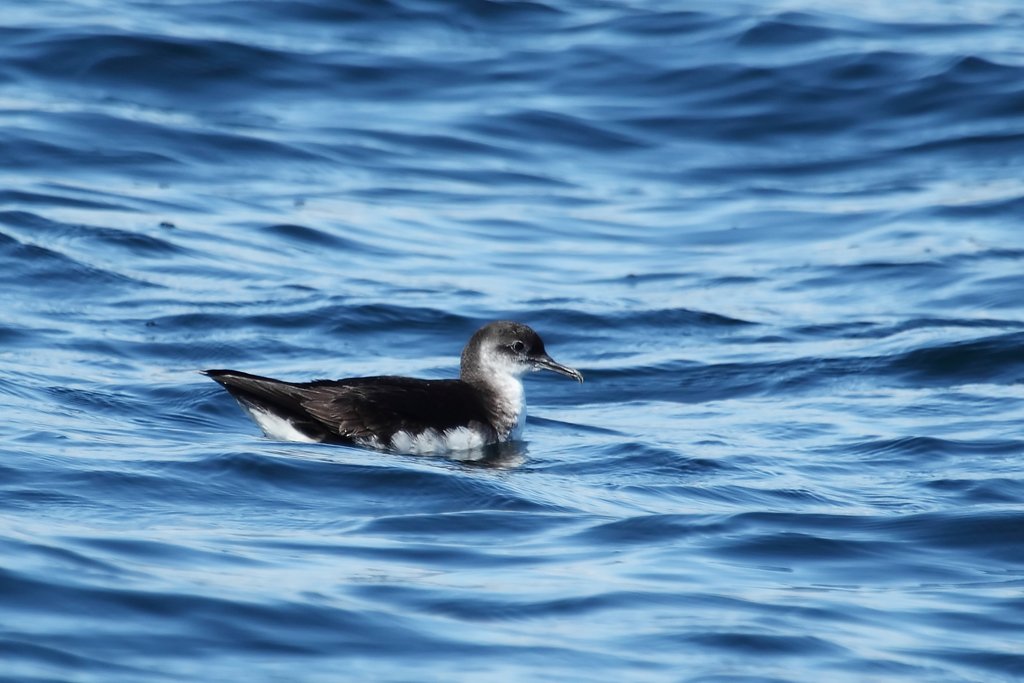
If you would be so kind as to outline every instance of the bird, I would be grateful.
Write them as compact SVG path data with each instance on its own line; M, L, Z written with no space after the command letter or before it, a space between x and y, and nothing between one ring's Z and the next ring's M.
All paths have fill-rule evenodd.
M502 320L483 325L471 337L461 353L459 378L434 380L394 376L376 376L302 382L289 382L230 369L201 370L228 391L270 439L354 445L379 450L415 454L435 454L481 448L490 444L521 440L525 423L526 405L521 376L532 371L547 370L584 382L581 372L555 361L547 353L540 335L521 322Z

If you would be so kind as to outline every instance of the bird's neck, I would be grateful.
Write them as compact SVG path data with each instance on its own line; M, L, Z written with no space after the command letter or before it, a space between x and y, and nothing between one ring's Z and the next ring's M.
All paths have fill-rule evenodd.
M526 415L525 392L520 378L510 373L495 373L482 376L476 374L465 380L487 396L488 403L487 408L492 424L501 441L520 438Z

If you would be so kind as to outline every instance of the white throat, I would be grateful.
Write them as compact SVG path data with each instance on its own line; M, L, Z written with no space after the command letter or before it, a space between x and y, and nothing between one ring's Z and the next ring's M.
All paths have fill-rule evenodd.
M507 432L498 435L500 441L517 440L522 438L526 417L526 405L524 388L520 376L529 369L521 365L511 363L500 357L486 358L481 365L487 388L491 391L497 403L496 407L503 423L512 423Z

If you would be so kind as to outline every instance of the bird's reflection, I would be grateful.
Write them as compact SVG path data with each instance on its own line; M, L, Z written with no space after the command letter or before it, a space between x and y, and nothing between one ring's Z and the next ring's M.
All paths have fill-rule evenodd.
M480 448L452 453L445 457L467 465L486 468L503 469L512 469L520 466L527 461L528 449L525 441L512 441L490 444Z

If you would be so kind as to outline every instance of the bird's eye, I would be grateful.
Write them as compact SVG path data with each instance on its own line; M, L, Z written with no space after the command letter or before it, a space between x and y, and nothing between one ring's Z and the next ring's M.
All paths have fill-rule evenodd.
M525 344L521 341L517 340L510 345L511 350L517 353L523 353L525 350Z

